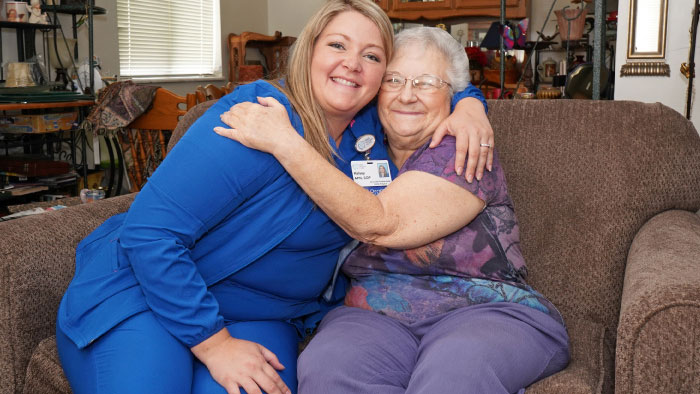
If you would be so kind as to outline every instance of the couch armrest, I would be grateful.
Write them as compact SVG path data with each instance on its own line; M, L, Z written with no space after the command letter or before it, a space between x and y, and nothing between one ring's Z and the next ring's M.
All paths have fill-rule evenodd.
M25 373L32 351L41 340L54 334L58 303L74 273L75 249L79 241L110 216L127 210L136 195L130 194L41 214L0 223L0 394L21 392Z
M616 393L659 392L692 392L697 391L700 367L700 216L686 211L672 210L656 215L641 228L634 239L628 255L617 336L616 363Z

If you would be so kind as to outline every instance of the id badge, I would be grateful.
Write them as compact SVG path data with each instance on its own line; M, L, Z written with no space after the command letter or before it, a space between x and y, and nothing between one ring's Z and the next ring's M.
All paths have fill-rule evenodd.
M382 189L388 185L392 180L388 160L369 160L367 161L351 161L351 167L354 181L359 185L366 188L380 188Z

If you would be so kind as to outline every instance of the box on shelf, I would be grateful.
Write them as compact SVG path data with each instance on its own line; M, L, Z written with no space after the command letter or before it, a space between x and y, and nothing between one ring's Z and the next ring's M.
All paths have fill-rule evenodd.
M0 132L9 133L41 133L54 132L62 130L69 130L73 128L78 115L77 110L72 112L52 113L29 115L20 114L16 115L9 115L0 117Z

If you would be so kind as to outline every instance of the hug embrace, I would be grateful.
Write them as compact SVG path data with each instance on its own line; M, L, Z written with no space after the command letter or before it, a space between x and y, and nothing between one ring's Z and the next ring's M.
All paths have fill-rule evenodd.
M435 28L408 29L394 39L391 23L383 11L370 0L330 0L312 17L296 41L284 79L246 84L221 99L196 121L149 180L126 213L112 217L81 242L76 253L76 273L60 304L57 325L57 343L62 364L74 393L427 393L513 393L566 367L569 357L568 338L562 317L552 303L527 284L516 219L480 91L469 83L467 54L447 33ZM298 344L312 332L313 338L298 358Z

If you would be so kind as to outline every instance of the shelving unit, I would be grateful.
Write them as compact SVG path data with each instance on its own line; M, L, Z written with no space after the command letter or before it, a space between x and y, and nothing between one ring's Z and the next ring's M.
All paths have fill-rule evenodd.
M561 47L551 47L547 46L543 48L533 48L534 54L533 92L534 90L536 92L541 84L547 84L551 85L551 82L542 82L536 66L541 64L541 58L544 53L561 53L567 61L567 64L571 65L573 60L577 53L585 53L584 57L587 62L591 61L593 51L593 47L587 44L585 40L579 40L581 41L570 42L568 52L567 51L566 44L562 44ZM552 41L545 43L539 43L542 44L546 44L553 45Z
M54 20L57 14L70 14L72 19L72 38L77 39L78 20L77 15L87 14L88 32L88 38L89 42L88 47L88 58L92 62L94 59L94 47L93 16L106 14L106 9L101 7L97 7L93 5L41 5L42 12L46 12L51 16L51 20ZM90 93L94 95L94 68L90 67L89 83L90 85ZM79 51L76 43L74 50L74 59L78 60ZM90 0L90 4L94 4L94 0Z
M78 15L86 15L87 19L89 41L88 46L88 59L94 59L93 24L93 16L106 13L106 9L89 5L66 5L42 6L42 12L49 14L49 20L52 24L38 24L0 21L0 63L5 62L2 44L2 31L8 29L15 29L17 36L17 55L19 63L32 58L36 55L36 45L37 31L41 32L42 43L46 43L47 34L62 32L58 14L70 14L72 19L72 38L78 38ZM89 87L89 94L70 94L63 92L52 96L50 92L44 95L20 94L0 94L0 111L19 111L23 114L30 113L36 114L46 110L59 108L72 109L78 112L78 125L94 102L94 69L90 66ZM76 145L78 130L74 128L70 130L45 133L27 133L15 134L0 142L0 148L4 142L5 152L0 153L8 154L8 141L13 143L28 144L40 144L46 141L48 153L53 154L52 147L48 147L51 141L63 141L68 142L70 151L70 158L73 169L83 176L84 186L87 186L87 161L86 152L87 144L85 138L80 138L81 143L80 158L77 157L77 149ZM48 48L44 47L46 69L50 63ZM78 60L78 44L73 49L73 59ZM0 200L0 205L7 203L8 193L4 193L5 198ZM5 78L0 70L0 78Z

